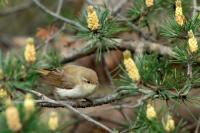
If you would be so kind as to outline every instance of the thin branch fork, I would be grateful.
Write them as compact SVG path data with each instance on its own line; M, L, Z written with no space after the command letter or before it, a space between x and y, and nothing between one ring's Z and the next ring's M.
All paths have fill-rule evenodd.
M52 16L56 18L65 22L66 23L76 27L83 30L85 30L87 29L75 21L72 20L64 17L54 12L53 12L47 8L41 3L40 2L39 0L33 0L33 1L35 4L36 5L43 11L47 14Z

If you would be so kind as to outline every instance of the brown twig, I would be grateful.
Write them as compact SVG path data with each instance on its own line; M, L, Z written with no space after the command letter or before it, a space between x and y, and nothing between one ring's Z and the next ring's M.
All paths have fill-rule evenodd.
M135 41L126 41L118 40L117 49L122 51L127 49L133 52L135 52L135 51L138 46L138 44L144 44L143 47L144 50L157 52L162 55L167 55L172 56L174 54L170 47L164 46L160 44L147 41L142 40L140 41L141 40ZM87 51L82 50L78 51L72 55L65 57L64 58L61 62L62 64L67 63L73 61L82 57L88 56L94 54L96 52L96 48L92 48ZM112 49L109 50L116 50L112 48Z
M90 107L99 106L105 104L112 103L124 98L125 97L121 97L124 96L129 97L133 95L134 94L130 94L130 93L131 92L123 90L125 91L123 91L116 93L111 94L102 98L100 98L92 100L92 102L88 101L65 101L64 103L70 104L72 106L78 108L83 108ZM48 100L45 99L41 100L36 100L36 103L43 107L51 107L55 108L60 107L64 107L60 104L55 104L50 101L47 99Z
M61 64L63 64L73 61L77 59L81 59L80 58L88 56L94 54L96 52L96 48L93 48L86 51L82 50L80 50L78 51L72 55L65 57L64 58L61 62Z
M121 90L114 93L101 98L93 99L90 100L93 102L87 101L72 101L68 100L64 101L58 101L56 102L50 98L39 92L32 90L28 89L24 89L16 88L18 90L30 93L38 97L39 99L40 100L35 100L36 104L40 105L42 107L48 107L53 108L64 107L63 104L59 104L62 103L68 104L70 105L77 108L82 108L98 106L105 104L107 104L115 102L121 100L121 99L137 95L144 94L146 95L142 98L142 101L138 101L139 106L142 102L144 100L154 95L154 91L143 88L145 89L138 89L138 93L131 94L129 90Z

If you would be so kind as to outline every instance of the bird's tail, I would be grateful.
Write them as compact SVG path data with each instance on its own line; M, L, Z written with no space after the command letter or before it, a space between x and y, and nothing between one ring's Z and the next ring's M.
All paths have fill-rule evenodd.
M36 72L38 72L40 74L41 80L45 83L49 85L56 86L61 86L63 84L62 79L62 74L61 74L57 71L45 69L37 69Z
M44 76L48 75L50 72L49 70L45 69L36 69L35 71L40 74Z

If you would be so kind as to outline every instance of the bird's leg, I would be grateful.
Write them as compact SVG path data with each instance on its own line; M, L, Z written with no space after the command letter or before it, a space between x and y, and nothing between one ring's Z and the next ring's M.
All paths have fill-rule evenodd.
M93 101L92 100L88 98L84 98L86 101L91 103L92 105L93 103Z

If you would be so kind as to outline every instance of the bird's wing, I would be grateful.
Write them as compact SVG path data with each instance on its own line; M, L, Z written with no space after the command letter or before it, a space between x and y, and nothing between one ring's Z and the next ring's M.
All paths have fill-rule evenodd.
M72 80L68 79L71 76L65 76L64 71L62 70L56 69L52 70L42 69L41 69L36 71L41 74L41 79L42 77L43 82L49 85L53 86L67 89L71 89L75 86L73 82L68 82Z

